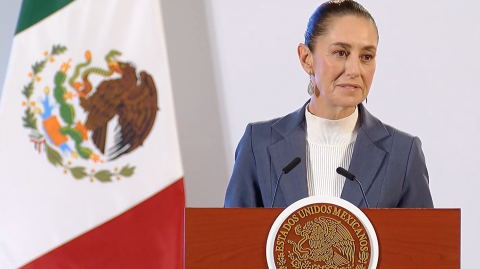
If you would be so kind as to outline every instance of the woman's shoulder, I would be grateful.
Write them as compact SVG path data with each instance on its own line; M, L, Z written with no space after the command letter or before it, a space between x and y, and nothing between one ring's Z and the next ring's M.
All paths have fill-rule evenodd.
M275 118L266 120L251 122L248 124L246 130L252 138L253 140L258 142L258 140L264 138L266 139L270 137L272 128L282 117L279 117Z
M276 117L276 118L264 120L257 121L251 122L247 125L251 126L252 129L259 130L265 129L266 130L270 129L273 126L281 119L284 117Z
M404 139L408 139L410 140L416 137L415 135L410 133L388 124L384 124L385 128L387 129L389 133L393 135L394 137Z
M283 135L286 135L292 130L304 122L305 105L294 111L283 116L261 121L251 122L249 125L254 131L262 133L270 133L272 129L276 130L278 132Z
M377 138L384 137L389 137L394 139L407 140L413 140L416 136L410 133L400 129L382 121L375 116L370 113L363 105L359 105L361 113L361 126L365 131L373 140L377 140Z
M364 129L367 135L372 141L375 144L380 148L388 152L409 152L414 145L417 145L421 147L421 143L420 139L416 135L409 132L403 130L399 128L383 122L377 119L379 124L375 125L377 126L376 131L372 128L368 131ZM386 134L383 138L378 139L374 139L375 135L381 127Z

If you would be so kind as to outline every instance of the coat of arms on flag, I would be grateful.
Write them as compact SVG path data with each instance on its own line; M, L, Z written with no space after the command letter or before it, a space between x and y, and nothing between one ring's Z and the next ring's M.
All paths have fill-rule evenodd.
M89 178L92 183L95 179L101 182L111 182L113 178L119 180L123 177L131 177L136 166L125 165L119 168L115 167L113 171L105 169L98 170L88 167L88 161L96 163L116 159L135 150L144 143L154 124L158 109L157 100L157 90L152 76L142 70L137 78L136 67L131 63L118 60L122 53L113 49L105 55L106 68L91 66L92 54L87 49L83 62L76 63L70 58L59 65L55 60L67 52L67 47L60 45L53 45L50 52L44 51L44 58L32 64L32 70L28 75L30 79L22 91L25 98L22 105L26 107L22 118L24 127L30 130L30 140L38 152L42 154L42 146L49 162L55 166L63 167L63 173L70 174L77 180ZM107 124L116 117L117 123L114 144L110 149L106 149L107 135ZM55 69L53 77L42 77L42 71L47 68ZM90 76L97 76L102 79L98 85L91 85ZM80 113L76 113L79 109L86 113L82 119ZM66 160L65 154L69 154L72 160ZM78 160L85 160L82 164L74 164ZM73 73L68 73L72 69Z

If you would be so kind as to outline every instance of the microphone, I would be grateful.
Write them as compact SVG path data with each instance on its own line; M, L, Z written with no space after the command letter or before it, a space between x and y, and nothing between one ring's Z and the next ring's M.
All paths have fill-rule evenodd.
M359 184L360 190L363 196L364 201L368 209L369 207L369 205L361 182L357 179L355 175L345 169L341 167L338 167L336 170L337 173L352 181L356 181Z
M296 157L288 164L282 169L282 172L278 178L276 182L276 184L272 200L271 208L273 208L273 207L275 200L278 187L280 180L284 174L287 174L292 170L301 162L301 158L297 157Z

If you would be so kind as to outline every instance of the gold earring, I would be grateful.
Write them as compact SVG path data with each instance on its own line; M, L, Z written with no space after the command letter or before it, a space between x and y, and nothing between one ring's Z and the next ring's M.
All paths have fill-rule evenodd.
M312 80L312 76L310 73L309 79L310 77L309 82L307 89L309 95L312 95L314 92L314 88Z

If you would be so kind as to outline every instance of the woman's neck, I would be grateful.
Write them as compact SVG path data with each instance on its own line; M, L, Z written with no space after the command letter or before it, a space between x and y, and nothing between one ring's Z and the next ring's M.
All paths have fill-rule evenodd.
M309 112L318 117L331 120L336 120L348 117L356 110L356 106L350 107L331 106L313 97L312 97L309 104L307 108Z

